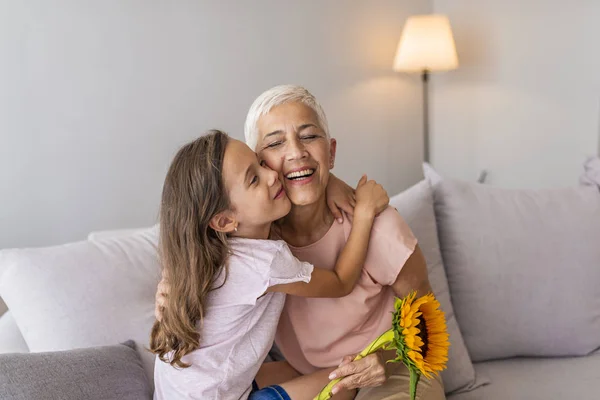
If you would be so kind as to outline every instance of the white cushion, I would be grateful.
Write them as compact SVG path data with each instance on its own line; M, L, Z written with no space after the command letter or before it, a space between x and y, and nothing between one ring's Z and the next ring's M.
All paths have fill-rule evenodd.
M9 353L28 353L29 350L25 341L10 311L9 311L0 317L0 354Z
M133 235L131 234L142 232L148 229L156 228L157 230L157 225L151 228L142 228L122 229L95 231L90 232L87 237L88 240L96 240L100 239L121 237L128 236Z
M33 352L64 350L104 345L113 345L131 339L137 343L148 377L152 378L154 356L144 349L148 344L151 327L154 321L154 298L157 284L160 278L160 269L157 254L157 229L149 229L128 236L85 241L47 248L0 250L0 292L18 325L29 348Z

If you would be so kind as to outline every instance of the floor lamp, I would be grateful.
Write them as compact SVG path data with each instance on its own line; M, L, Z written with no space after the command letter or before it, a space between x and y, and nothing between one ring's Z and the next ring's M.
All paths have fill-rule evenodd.
M429 116L428 89L429 76L431 72L454 70L458 67L458 59L450 24L447 16L435 14L431 15L416 15L408 18L402 32L394 62L394 70L400 72L421 72L423 99L423 117L424 161L430 163L430 155Z

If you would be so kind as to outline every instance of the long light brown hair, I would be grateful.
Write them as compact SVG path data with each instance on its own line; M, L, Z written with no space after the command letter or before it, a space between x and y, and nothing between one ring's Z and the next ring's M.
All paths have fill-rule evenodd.
M223 162L228 136L221 131L211 130L205 135L183 146L174 157L165 179L160 209L160 224L159 251L162 267L169 284L169 290L161 321L156 321L151 332L150 351L158 355L161 360L183 369L190 366L182 361L182 357L200 347L200 335L197 325L203 321L207 297L220 274L224 272L228 252L227 235L212 229L208 224L215 215L230 208L230 203L222 177Z

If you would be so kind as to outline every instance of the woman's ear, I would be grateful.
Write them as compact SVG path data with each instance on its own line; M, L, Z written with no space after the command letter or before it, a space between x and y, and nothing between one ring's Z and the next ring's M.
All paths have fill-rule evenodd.
M223 211L217 214L211 219L209 224L211 228L218 232L230 233L236 230L238 223L235 217L231 211L227 210L228 211Z
M332 138L330 140L330 162L329 169L333 169L335 164L335 159L337 142L336 139Z

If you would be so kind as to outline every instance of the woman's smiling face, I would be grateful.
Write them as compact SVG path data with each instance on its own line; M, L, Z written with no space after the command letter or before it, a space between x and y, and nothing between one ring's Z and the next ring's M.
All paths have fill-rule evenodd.
M336 148L336 139L330 139L320 125L316 113L308 106L299 102L291 102L274 107L266 114L260 117L257 124L258 132L257 155L272 169L278 172L287 194L293 205L299 206L313 204L324 197L329 177L329 172L333 165Z

